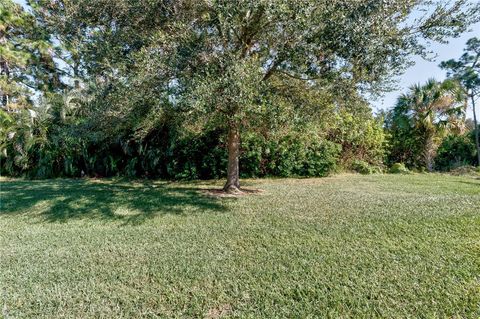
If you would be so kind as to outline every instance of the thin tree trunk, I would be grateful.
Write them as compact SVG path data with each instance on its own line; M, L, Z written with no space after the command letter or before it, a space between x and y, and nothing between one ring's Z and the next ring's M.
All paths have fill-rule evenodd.
M424 161L428 172L433 172L434 164L435 147L434 143L433 136L429 136L426 140L425 143L424 154Z
M227 176L227 180L223 190L229 193L238 193L240 188L239 175L239 164L240 142L240 136L238 124L230 124L229 126L227 147L228 149L228 159Z
M10 71L9 66L7 61L0 57L0 75L6 75L7 81L9 80L10 75ZM9 96L6 92L2 91L0 91L0 105L4 107L8 112L9 110Z
M475 131L475 137L477 152L477 158L478 164L480 167L480 136L477 119L476 112L475 101L474 96L472 93L471 97L473 112L474 121Z
M1 56L0 57L0 75L6 75L8 82L9 74L9 69L7 61ZM8 110L7 106L8 108L9 99L7 93L2 90L0 90L0 106L3 107ZM0 38L0 45L4 46L6 43L6 37L5 37L2 32L2 36Z

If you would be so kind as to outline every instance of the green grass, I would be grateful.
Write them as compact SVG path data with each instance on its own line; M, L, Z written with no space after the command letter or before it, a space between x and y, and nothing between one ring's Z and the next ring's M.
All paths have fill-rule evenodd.
M115 180L51 180L45 181L1 180L0 245L0 305L6 318L135 318L216 317L272 318L365 317L476 318L480 316L480 180L476 177L458 177L443 175L423 174L419 175L382 175L374 176L344 175L321 179L248 180L247 187L264 189L264 193L234 199L209 197L197 192L202 188L220 187L216 182L177 183Z

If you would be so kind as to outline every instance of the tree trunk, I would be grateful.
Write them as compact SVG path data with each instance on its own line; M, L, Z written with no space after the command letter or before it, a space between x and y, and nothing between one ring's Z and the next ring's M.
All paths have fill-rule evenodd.
M239 128L237 124L230 124L228 134L228 146L227 144L228 152L227 180L223 189L225 192L232 193L238 193L240 188L239 177L239 163L240 143L240 139Z
M477 158L478 164L480 167L480 136L477 119L476 112L475 101L474 96L472 93L471 97L473 112L475 131L475 137L477 152Z
M5 75L8 82L10 75L10 71L9 67L8 62L1 57L0 58L0 75ZM0 106L4 107L8 112L9 110L9 96L6 92L2 91L0 91ZM2 40L0 43L3 42Z
M433 172L434 166L435 148L435 144L432 136L427 137L427 138L425 142L424 154L424 161L428 172Z

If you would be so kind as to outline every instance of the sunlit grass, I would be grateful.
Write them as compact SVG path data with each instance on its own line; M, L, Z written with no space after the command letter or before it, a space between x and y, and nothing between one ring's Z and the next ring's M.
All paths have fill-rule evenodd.
M234 199L205 196L198 190L221 186L221 182L171 183L160 181L96 180L51 180L45 181L1 180L0 249L0 284L3 315L8 318L126 318L219 317L281 318L334 317L444 317L475 318L480 316L480 184L479 178L426 174L418 175L338 176L320 179L247 180L246 187L263 189L263 193Z

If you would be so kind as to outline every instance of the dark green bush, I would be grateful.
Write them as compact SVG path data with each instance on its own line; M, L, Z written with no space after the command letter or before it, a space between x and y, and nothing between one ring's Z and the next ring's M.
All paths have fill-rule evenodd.
M162 177L177 179L205 179L220 178L226 174L227 156L223 139L224 134L222 130L212 130L199 135L191 134L178 138L174 137L171 141L166 153L165 160L167 164L166 174L161 176Z
M285 177L296 176L325 176L334 171L336 168L340 152L340 146L330 141L322 141L310 140L305 136L287 136L279 141L277 148L272 151L273 157L270 166L272 169L268 175L272 175Z
M305 134L291 134L279 137L271 136L267 140L263 135L252 133L245 133L242 139L240 163L240 170L242 177L252 177L275 176L287 177L296 176L325 176L334 171L339 157L340 147L332 142L315 140ZM220 178L226 175L227 156L222 131L217 130L205 133L200 136L190 136L175 142L166 159L168 163L167 168L168 178L181 179L199 179Z
M474 141L470 135L452 135L445 138L440 146L439 146L435 160L435 168L442 171L447 171L461 166L472 165L472 166L476 164L476 149Z

